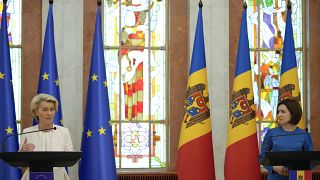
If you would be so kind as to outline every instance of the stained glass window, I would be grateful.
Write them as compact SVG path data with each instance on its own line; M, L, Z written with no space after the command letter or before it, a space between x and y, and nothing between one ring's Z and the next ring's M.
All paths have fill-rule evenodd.
M0 0L0 22L4 16L5 17L7 18L8 35L10 48L11 63L12 71L12 79L14 91L15 104L16 116L17 120L18 132L20 131L21 107L21 26L22 10L21 12L22 4L22 0L8 0L7 5L7 14L6 16L2 14L3 6L4 5L2 0Z
M166 42L167 32L166 21L167 13L165 0L104 0L104 44L110 106L116 163L117 168L163 168L167 166L167 116L166 112L167 92L167 61Z
M256 115L259 143L261 144L264 136L268 129L275 127L276 117L276 112L278 100L278 93L280 82L280 76L283 48L286 20L287 0L247 0L248 7L247 12L248 31L251 63L253 75L253 81L254 95L256 107ZM302 0L291 0L292 4L292 21L297 60L300 89L303 102L303 47L303 5Z

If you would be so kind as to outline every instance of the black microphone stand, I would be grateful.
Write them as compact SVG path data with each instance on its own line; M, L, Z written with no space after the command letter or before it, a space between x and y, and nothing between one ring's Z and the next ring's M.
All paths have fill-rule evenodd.
M16 136L24 134L27 134L36 132L45 131L52 130L56 130L56 127L52 127L54 128L50 128L38 130L22 133L14 134L7 135L2 141L2 152L5 152L6 141L9 137Z

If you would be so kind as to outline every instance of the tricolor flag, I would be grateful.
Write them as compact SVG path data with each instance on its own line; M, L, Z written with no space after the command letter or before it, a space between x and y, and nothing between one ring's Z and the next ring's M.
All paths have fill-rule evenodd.
M9 43L8 38L6 12L7 4L6 6L7 0L3 0L0 36L0 138L1 142L6 136L12 135L17 133L16 116L15 112L15 108L12 79L11 64ZM21 172L19 168L15 168L10 166L0 159L0 179L16 180L20 180L21 176ZM14 152L18 151L18 136L14 136L7 139L5 146L4 151L9 152Z
M214 180L215 178L214 160L212 138L210 111L207 77L205 54L202 13L202 4L200 0L198 18L195 37L191 63L187 91L184 108L185 108L185 115L181 127L179 147L178 153L177 172L179 180Z
M310 170L290 170L289 173L289 180L312 180L312 171Z
M283 55L281 67L280 85L279 96L279 101L280 101L287 98L294 99L301 103L300 86L299 88L298 70L297 65L296 54L294 44L291 13L291 6L290 1L288 5L285 33L284 44ZM301 128L305 128L305 123L302 115L302 118L298 125Z
M101 23L101 0L98 4L96 16L96 22L92 52L90 72L89 76L87 98L84 122L84 127L82 137L82 142L81 146L82 156L79 166L79 180L99 180L101 179L117 180L116 168L115 164L113 140L112 133L112 129L110 121L110 113L107 86L106 72L103 48L102 30Z
M61 108L60 92L59 87L60 84L58 74L56 59L55 43L54 32L54 25L52 5L53 1L50 1L50 3L49 7L46 27L45 36L43 48L41 65L40 72L39 76L38 89L37 93L44 93L49 94L53 96L58 100L59 104L58 109L53 120L53 123L59 125L63 125L63 120ZM33 124L37 124L37 122L33 120Z
M250 62L249 47L247 25L247 11L246 4L242 14L242 20L241 24L237 58L234 79L231 105L230 110L230 119L228 125L228 136L225 160L225 168L224 172L226 180L244 179L249 180L256 180L260 179L260 167L258 159L258 152L257 134L255 116L255 106L253 96L252 75Z

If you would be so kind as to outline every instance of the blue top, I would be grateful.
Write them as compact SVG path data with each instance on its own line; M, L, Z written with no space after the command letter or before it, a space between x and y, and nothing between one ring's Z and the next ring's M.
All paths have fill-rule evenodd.
M261 146L261 151L259 157L259 161L261 162L263 158L266 151L276 151L274 152L281 151L312 151L313 149L313 145L312 140L309 133L297 127L294 131L289 131L291 132L286 131L281 127L275 127L277 128L270 129L265 136L264 140ZM272 170L272 166L264 166L269 172L268 176L268 180L287 180L290 178L287 176L282 176Z

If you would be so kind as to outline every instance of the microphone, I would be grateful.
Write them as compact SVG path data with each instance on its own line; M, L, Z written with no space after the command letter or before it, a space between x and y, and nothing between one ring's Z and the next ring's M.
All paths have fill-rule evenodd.
M55 130L58 128L54 127L52 128L43 129L32 131L21 133L7 135L4 139L3 137L2 144L2 152L5 152L6 142L6 141L9 137L22 135L25 134L33 133L42 131Z

